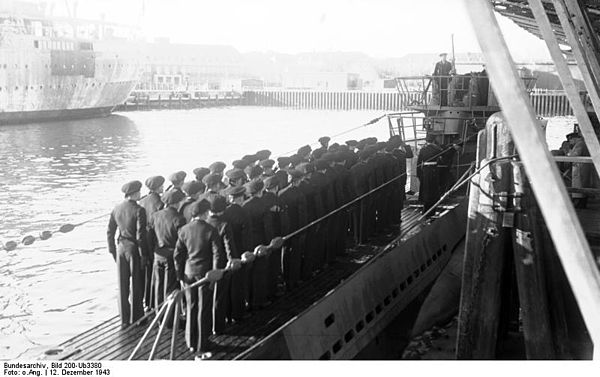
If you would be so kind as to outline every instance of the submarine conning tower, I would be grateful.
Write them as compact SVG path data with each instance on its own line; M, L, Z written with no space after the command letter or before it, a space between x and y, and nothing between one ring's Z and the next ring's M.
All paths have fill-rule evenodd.
M470 162L475 161L477 144L477 133L484 128L487 120L491 115L501 110L484 67L481 71L443 76L431 75L395 77L395 83L397 89L403 97L404 102L408 104L408 110L397 113L387 114L390 136L398 135L415 150L419 150L425 142L427 135L434 135L436 143L441 146L460 145L460 150L455 155L452 162L457 178L466 171ZM535 86L536 79L528 69L520 69L520 76L528 92ZM411 179L409 183L412 190L416 191L417 187L415 180ZM408 169L416 170L416 159L413 160L413 166Z

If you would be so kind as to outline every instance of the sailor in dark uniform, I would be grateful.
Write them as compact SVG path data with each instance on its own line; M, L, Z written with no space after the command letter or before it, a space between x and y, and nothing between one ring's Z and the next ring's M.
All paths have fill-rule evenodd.
M148 188L149 192L144 198L140 199L139 204L141 206L145 209L148 218L155 212L163 208L164 204L162 201L160 196L163 192L163 186L165 181L164 177L160 176L153 176L148 178L145 182L146 187Z
M321 157L328 151L321 148L320 148L312 151L310 157L310 162L313 163L321 158Z
M167 191L173 189L181 191L181 187L183 184L185 180L185 178L187 174L183 171L177 171L179 172L172 173L169 177L169 181L171 181L171 186L169 187Z
M369 181L371 173L368 165L367 164L367 160L370 155L369 151L362 151L359 155L359 161L350 168L354 190L357 196L361 196L365 194L369 191ZM358 245L364 243L369 237L367 223L367 208L370 197L366 197L361 200L357 206L353 208L353 213L352 221L354 228L355 241Z
M241 206L248 212L250 224L249 240L248 245L252 252L258 245L268 245L274 236L271 219L269 215L269 212L261 198L264 185L261 179L255 179L246 184L246 192L250 196ZM250 299L252 308L261 308L266 306L271 303L267 300L268 260L266 256L259 256L254 261L250 275L251 284Z
M448 105L447 101L448 97L448 86L449 80L448 76L450 75L453 68L451 63L446 60L447 53L442 53L438 56L442 59L436 63L432 76L434 77L434 90L437 88L440 94L440 105L444 106Z
M397 224L401 223L401 213L405 199L407 177L406 160L408 158L412 158L413 154L412 149L402 141L401 137L392 137L388 143L387 149L395 158L395 175L401 177L394 185L396 194L399 198L392 212L392 224Z
M201 192L205 192L205 186L203 182L202 184L202 180L206 175L210 174L210 170L208 168L204 167L199 167L201 168L195 168L193 171L194 176L195 174L195 178L196 182L200 183L202 186Z
M266 159L259 162L259 166L263 169L262 178L273 176L275 172L273 168L275 161L271 159Z
M309 162L312 149L309 145L306 145L299 148L296 155L295 156L291 156L289 157L293 159L292 161L292 165L296 165L303 162Z
M279 182L277 177L272 176L264 178L264 192L261 199L262 199L268 211L271 222L273 226L273 236L284 236L283 232L282 222L286 220L282 218L282 207L278 196ZM272 250L270 255L268 257L269 265L268 269L269 273L268 278L268 297L271 299L278 295L278 283L281 272L282 251L280 247Z
M332 168L335 163L335 153L327 152L322 155L321 161L316 163L323 168L318 169L329 179L332 195L333 202L331 206L331 212L343 205L345 201L343 183L339 174L338 170ZM327 264L333 262L337 254L343 254L343 246L341 242L340 235L341 231L340 227L343 227L343 217L341 212L337 212L331 216L326 220L329 224L329 229L330 233L328 238L329 242L328 253L326 256L326 260Z
M334 155L334 162L331 164L331 168L337 172L342 188L342 204L345 204L354 199L356 195L353 189L351 174L349 168L346 167L346 162L347 154L341 149L339 149ZM337 242L337 252L343 255L346 251L346 240L350 224L349 209L341 211L338 227L340 233Z
M210 174L215 174L220 176L219 185L217 192L222 190L226 187L224 183L222 182L223 178L223 173L226 167L226 166L225 162L218 161L213 163L209 166L210 172Z
M122 328L140 319L144 314L143 303L144 286L141 275L148 260L147 237L146 233L147 227L145 210L136 203L140 198L141 181L133 181L123 185L121 189L125 196L125 201L115 207L110 216L107 233L108 249L116 262L118 274L119 296L118 302ZM115 236L118 228L119 232L117 245L115 245ZM131 292L131 302L128 301Z
M248 181L247 176L243 170L236 168L235 168L226 172L225 174L228 180L228 185L224 190L224 191L228 189L230 187L234 187L243 186Z
M248 166L244 169L244 173L248 176L248 178L250 181L256 178L260 178L260 177L263 173L263 168L259 165L255 165L253 166Z
M282 212L281 216L282 220L281 226L283 235L285 235L295 231L308 223L308 210L314 212L315 208L308 205L306 198L298 186L303 174L295 169L290 169L289 174L293 182L288 185L288 173L282 170L278 175L279 187L278 197ZM297 235L285 242L282 248L282 273L286 288L289 292L297 288L301 277L303 258L305 258L309 251L308 249L312 243L307 243L307 234L313 234L311 228L307 231ZM306 274L310 275L312 270Z
M324 160L317 160L306 167L314 171L310 172L308 181L314 190L316 198L317 214L317 218L322 217L335 209L335 202L334 191L332 183L324 173L329 166ZM311 266L314 274L323 268L328 262L328 258L331 254L331 249L333 246L333 242L330 236L332 234L333 224L331 217L320 222L315 234L314 251L309 259L312 261ZM298 166L301 170L305 168Z
M212 200L208 218L206 222L218 230L219 237L226 255L226 259L221 261L221 264L216 268L223 269L228 265L232 264L234 260L240 260L241 255L235 247L235 243L233 239L233 231L231 226L224 215L227 205L226 197L221 196L215 196ZM224 277L215 284L214 293L213 318L213 332L218 335L222 333L225 327L227 319L231 320L230 301L230 275Z
M330 139L330 137L328 136L323 136L318 139L318 141L321 145L322 146L317 149L323 151L323 153L328 151L328 146Z
M172 292L178 288L178 284L174 267L173 255L177 240L179 229L186 224L186 220L177 210L179 203L184 199L184 195L178 190L171 190L164 194L162 200L167 207L156 212L151 216L148 222L149 232L155 240L153 250L154 257L153 272L153 280L155 303L155 307L158 309L166 297Z
M205 186L203 183L195 181L190 181L183 184L182 189L183 193L186 195L185 199L180 202L178 206L178 210L181 215L185 218L186 222L190 221L192 217L191 213L192 209L192 204L197 201L199 197L202 193Z
M226 257L217 230L206 222L210 205L207 201L203 200L193 204L192 212L193 220L180 229L174 255L175 268L178 279L184 289L199 280L205 277L208 272L221 266ZM209 351L209 337L211 332L213 292L211 286L206 284L196 288L185 290L187 315L186 326L186 342L191 351L199 353L198 357L204 359L212 356Z
M315 171L310 174L310 180L316 184L322 197L322 202L324 207L324 211L323 215L331 212L338 207L338 198L335 192L339 192L339 186L336 182L337 176L329 167L329 163L323 159L314 161ZM337 219L336 215L333 215L321 222L324 229L324 253L317 254L317 270L321 268L325 268L332 262L335 257L335 237L334 237Z
M164 177L160 176L151 176L145 182L145 184L149 190L149 193L139 201L140 206L144 208L146 212L146 216L149 221L153 213L163 208L164 204L160 196L163 192L163 185L165 181ZM144 282L144 305L147 310L154 308L154 303L152 281L153 256L152 249L152 240L149 236L148 245L150 250L149 257L150 258L143 274Z
M442 148L435 144L435 135L428 134L426 138L426 143L419 151L417 162L417 175L420 184L419 191L419 201L424 205L423 212L427 211L439 198L440 194L438 169L437 167L440 154L442 152Z
M283 156L277 158L277 162L278 170L284 170L288 169L290 162L290 161L289 157Z
M246 168L248 166L255 166L258 159L256 156L257 155L244 155L242 158L243 162L244 160L246 164Z
M203 182L206 186L206 191L197 198L200 200L204 199L210 202L215 196L220 195L220 191L226 186L222 182L222 175L218 173L211 173L203 178Z
M255 156L257 160L259 163L259 165L261 161L269 159L270 155L271 155L271 151L267 150L261 150L257 152L256 152Z
M443 151L439 158L438 170L440 186L440 190L442 193L450 189L454 182L455 178L453 174L453 165L455 158L457 152L460 148L459 144L455 143L451 143L442 147Z
M233 169L238 169L243 171L243 169L245 169L248 164L246 160L241 159L239 160L234 160L232 163L232 164Z
M224 215L227 221L231 226L235 248L240 255L247 251L251 251L249 244L250 238L250 221L247 211L241 207L245 200L245 194L246 190L244 186L231 186L224 191L230 203L226 209ZM244 316L244 312L245 306L248 301L249 291L247 284L250 269L250 265L244 264L240 271L232 273L231 278L230 302L231 306L231 319L234 321L240 321Z

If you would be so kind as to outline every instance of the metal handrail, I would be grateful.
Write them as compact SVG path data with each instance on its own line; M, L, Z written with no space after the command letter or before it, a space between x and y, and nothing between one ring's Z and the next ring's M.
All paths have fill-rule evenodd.
M155 317L139 341L129 357L128 360L132 360L135 356L148 336L151 330L157 323L161 317L163 317L158 334L153 344L151 352L149 356L150 361L153 357L159 340L165 325L170 309L175 303L176 309L174 312L174 317L173 336L176 336L179 318L177 309L179 308L184 293L187 290L199 287L210 283L212 281L205 277L188 286L181 290L176 290L169 295L161 305ZM172 339L171 346L171 360L173 356L175 343ZM154 309L155 312L158 309Z

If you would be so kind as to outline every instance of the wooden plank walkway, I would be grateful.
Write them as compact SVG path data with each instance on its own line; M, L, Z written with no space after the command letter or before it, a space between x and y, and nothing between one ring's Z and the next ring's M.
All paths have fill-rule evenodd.
M327 269L320 272L311 280L303 284L300 288L277 299L267 308L253 312L251 317L228 327L222 335L211 336L210 340L213 345L213 360L232 359L264 338L309 307L318 299L333 289L378 253L381 248L399 236L401 230L375 237L368 245L359 245L347 250L347 254L341 256ZM118 315L95 327L64 342L58 348L64 350L56 356L47 355L46 358L93 360L127 360L153 318L154 314L146 315L147 323L143 325L133 325L124 330L120 330L120 321ZM420 226L413 227L420 214L419 210L409 207L402 210L402 231L412 228L405 237L418 233ZM155 359L169 359L172 329L165 329L157 348ZM176 342L174 359L192 360L194 355L187 349L184 338L184 331L179 329ZM136 355L136 359L147 360L158 329L154 328Z

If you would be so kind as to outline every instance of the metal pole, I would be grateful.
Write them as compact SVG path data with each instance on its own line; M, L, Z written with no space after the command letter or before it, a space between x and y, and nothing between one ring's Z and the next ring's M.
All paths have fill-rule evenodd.
M175 300L171 300L167 305L167 308L164 314L163 313L163 318L160 325L158 333L156 337L149 355L148 360L152 360L154 356L161 336L164 330L166 324L168 320L168 314L172 311L174 304Z
M451 34L452 52L452 69L455 73L455 57L454 40L454 36L455 35Z
M557 167L545 145L542 132L538 125L524 87L516 70L493 11L492 4L487 0L463 0L464 8L468 13L486 61L490 80L508 122L513 138L530 179L535 196L539 204L558 254L570 283L595 347L594 358L600 358L600 280L600 276L584 233L559 173Z
M576 33L571 24L571 16L564 3L560 0L552 0L557 15L569 42L576 59L584 82L591 100L593 106L596 113L600 115L600 98L596 81L593 74L591 64L587 59L579 40L578 33Z
M145 340L149 334L151 330L158 321L162 313L163 313L167 306L164 302L162 306L160 309L153 320L150 325L146 330L144 334L138 343L128 359L128 361L132 360Z
M180 294L177 294L174 299L176 303L175 305L173 325L171 342L170 353L170 360L174 359L175 348L177 335L179 324L179 312L181 305L181 299L179 295Z
M541 0L528 0L531 9L546 43L551 56L559 75L560 80L579 123L584 138L594 162L594 167L600 176L600 144L594 130L573 78L556 39L549 20Z

